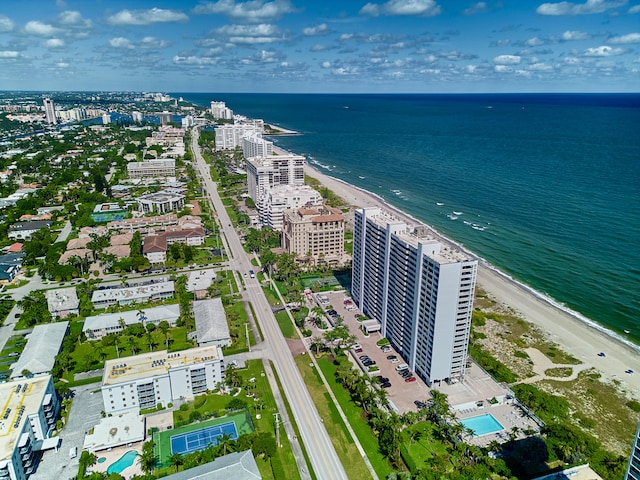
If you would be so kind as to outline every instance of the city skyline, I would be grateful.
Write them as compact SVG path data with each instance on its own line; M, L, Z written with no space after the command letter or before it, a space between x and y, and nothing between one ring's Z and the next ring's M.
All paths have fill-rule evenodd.
M626 0L587 0L575 2L479 2L416 0L304 2L300 0L122 1L39 0L31 2L8 0L0 11L0 87L4 90L140 90L281 93L407 93L556 92L638 92L640 69L640 3Z

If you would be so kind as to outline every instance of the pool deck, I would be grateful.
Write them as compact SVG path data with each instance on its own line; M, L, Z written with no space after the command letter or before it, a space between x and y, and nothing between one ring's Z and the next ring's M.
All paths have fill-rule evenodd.
M107 472L108 467L122 457L127 451L134 450L140 455L142 452L142 442L135 442L130 448L125 445L95 452L97 458L105 457L107 459L102 463L97 463L88 469L95 472ZM128 479L135 475L144 475L137 458L136 459L133 464L120 473L125 479Z
M482 447L488 446L494 440L499 443L503 443L509 440L509 435L515 427L519 428L515 438L526 438L522 431L528 429L539 430L538 425L531 419L515 404L501 404L497 405L466 409L461 411L455 411L457 420L470 418L486 414L491 414L502 426L504 430L480 436L470 437L465 437L467 442Z

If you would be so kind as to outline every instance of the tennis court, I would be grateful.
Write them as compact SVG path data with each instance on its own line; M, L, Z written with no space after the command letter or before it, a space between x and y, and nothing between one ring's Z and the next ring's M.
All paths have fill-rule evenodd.
M237 439L238 435L235 422L231 421L223 424L215 425L202 428L198 430L171 436L171 448L172 454L186 454L201 450L210 445L216 445L220 436L227 435L233 440Z

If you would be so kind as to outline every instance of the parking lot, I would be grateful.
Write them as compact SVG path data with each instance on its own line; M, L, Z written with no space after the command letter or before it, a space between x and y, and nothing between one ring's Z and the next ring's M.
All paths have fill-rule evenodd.
M92 428L99 422L103 408L103 402L99 383L73 388L74 396L68 423L60 432L61 444L58 451L52 450L43 452L42 459L35 473L30 476L30 480L43 480L75 478L78 472L79 458L83 445L85 433ZM78 455L73 459L68 456L71 447L77 447ZM98 393L92 393L97 389Z
M358 309L348 311L344 304L345 292L322 292L329 299L329 303L323 306L331 305L342 318L352 334L356 336L356 342L362 347L362 351L351 356L351 360L360 368L359 356L366 355L379 367L380 372L372 374L374 377L378 375L389 379L390 387L386 388L390 404L396 408L399 413L416 410L414 400L425 400L429 398L429 387L419 378L414 375L415 381L405 382L403 377L396 370L397 366L406 362L391 346L389 352L384 352L376 343L383 338L379 331L366 336L361 329L357 317L362 314ZM392 363L387 357L391 355L398 357L396 363Z

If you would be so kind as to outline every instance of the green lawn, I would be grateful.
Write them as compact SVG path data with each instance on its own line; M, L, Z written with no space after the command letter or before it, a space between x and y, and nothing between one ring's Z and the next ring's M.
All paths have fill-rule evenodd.
M277 296L273 290L269 287L262 287L263 291L270 305L280 305L280 302Z
M246 343L246 330L245 323L248 323L248 317L243 302L239 301L231 305L225 306L225 310L230 333L232 340L232 345L225 350L225 355L247 351L249 346ZM248 328L250 345L255 345L255 340L252 329Z
M276 319L283 334L285 338L294 339L299 338L296 331L294 326L287 312L284 310L275 314Z
M336 366L325 357L318 358L318 364L324 375L335 396L342 408L367 455L374 469L380 478L384 478L393 471L386 459L380 454L378 444L378 439L373 435L367 422L362 416L362 409L352 402L349 394L344 388L335 375Z
M306 355L297 355L295 360L311 396L337 452L341 462L345 469L348 478L359 479L371 478L371 475L353 440L347 431L345 426L318 375L314 368L310 366L310 358ZM360 418L361 412L359 411L354 416L350 412L344 411L355 431L354 423ZM379 478L384 478L393 470L389 467L385 470L377 469L374 463L374 468L378 474Z

